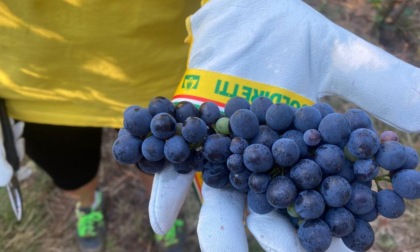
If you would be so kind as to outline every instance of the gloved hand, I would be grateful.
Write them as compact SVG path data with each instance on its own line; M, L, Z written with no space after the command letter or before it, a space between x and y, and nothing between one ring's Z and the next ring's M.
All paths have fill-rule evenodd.
M9 182L13 174L13 168L6 159L6 154L5 149L3 143L4 139L3 137L3 133L0 125L0 182L0 187L6 186ZM12 126L12 129L14 134L16 150L20 161L22 161L25 153L24 146L24 139L22 135L24 127L24 122L19 122L15 123L15 121L10 118L10 122Z
M327 95L336 95L354 103L375 117L401 130L411 132L420 132L420 69L400 60L333 23L300 0L212 0L207 3L188 20L190 49L188 67L183 80L174 96L174 101L189 100L199 104L204 100L217 101L221 106L232 96L246 97L250 102L256 96L268 96L275 102L282 102L293 106L308 105ZM245 209L245 197L242 193L221 189L209 188L203 184L203 193L204 203L201 209L198 226L198 236L202 251L248 251L242 216ZM163 234L170 229L185 199L191 184L193 174L179 175L169 167L155 175L149 209L151 225L156 233ZM246 220L247 226L260 244L267 251L303 251L297 240L295 229L289 225L279 213L272 212L265 215L251 213ZM329 251L348 251L340 239L334 239Z

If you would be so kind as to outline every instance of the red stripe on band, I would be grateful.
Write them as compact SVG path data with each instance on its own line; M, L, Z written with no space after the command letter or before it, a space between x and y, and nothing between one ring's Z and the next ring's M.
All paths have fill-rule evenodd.
M180 94L182 95L176 95L172 98L174 99L185 98L195 100L202 102L212 102L219 106L224 108L225 106L225 104L214 100L211 100L196 96L190 95L186 95Z

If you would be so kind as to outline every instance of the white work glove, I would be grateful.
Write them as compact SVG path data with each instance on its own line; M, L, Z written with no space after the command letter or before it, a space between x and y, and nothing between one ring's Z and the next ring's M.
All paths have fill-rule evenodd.
M336 95L354 103L375 117L401 130L411 132L420 132L420 69L400 60L333 23L303 2L298 0L211 0L190 18L188 22L190 47L188 67L184 79L174 96L174 101L189 100L199 104L205 100L212 100L224 104L229 98L229 94L249 98L268 94L277 102L283 102L292 105L310 104L327 95ZM203 194L204 202L200 214L198 226L198 236L202 251L248 251L243 223L242 214L245 208L245 197L242 193L221 189L208 188L203 184ZM185 199L192 182L193 174L182 175L176 173L173 169L168 168L155 175L149 209L151 225L156 233L164 234L171 228ZM267 251L302 251L296 236L296 230L279 214L272 212L265 215L251 214L246 218L247 226L260 244ZM333 239L329 251L348 251L340 239Z
M6 154L3 142L4 140L2 131L0 125L0 187L6 186L10 181L12 177L13 173L13 169L9 162L6 159ZM22 138L22 135L24 127L24 122L19 122L15 123L13 119L10 119L10 121L14 135L15 141L16 150L20 161L22 161L25 152L24 147L24 138Z

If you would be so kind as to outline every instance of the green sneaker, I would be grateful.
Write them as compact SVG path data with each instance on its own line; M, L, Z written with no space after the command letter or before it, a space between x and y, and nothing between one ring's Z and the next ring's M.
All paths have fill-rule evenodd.
M168 252L180 252L185 251L184 247L185 239L185 232L183 232L184 222L183 220L177 219L174 224L168 232L164 235L159 235L155 234L155 241L159 244L163 251Z
M98 189L95 193L95 200L91 208L81 207L79 202L77 203L75 211L77 218L77 240L81 251L86 252L98 252L102 250L104 244L105 232L106 228L105 223L103 212L103 199L102 192Z

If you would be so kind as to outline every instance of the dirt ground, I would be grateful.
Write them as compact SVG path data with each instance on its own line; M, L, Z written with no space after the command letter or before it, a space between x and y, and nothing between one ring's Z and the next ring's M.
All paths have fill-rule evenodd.
M23 221L19 224L15 221L8 202L7 195L1 190L0 197L0 252L76 252L77 248L74 238L74 227L75 223L74 210L74 201L64 196L61 191L55 189L49 178L38 169L33 169L33 173L29 178L22 182L22 190L25 201L25 216ZM136 168L118 165L114 161L110 150L116 135L115 131L106 128L103 137L102 160L100 172L100 182L104 191L107 204L106 213L108 226L107 247L109 252L154 251L160 251L159 247L153 242L153 233L149 225L147 209L148 200ZM369 41L382 47L396 56L415 65L420 67L420 50L416 46L420 41L420 1L416 0L409 1L409 9L398 22L379 27L376 22L380 16L377 9L367 0L306 0L306 2L338 24ZM419 234L420 216L420 202L408 202L406 214L397 220L389 220L381 218L372 223L376 234L376 241L371 251L413 252L420 251L420 238ZM182 209L181 216L185 222L186 252L200 251L196 234L196 223L200 205L192 188ZM406 143L420 150L420 140L418 135L408 134L400 133ZM335 108L344 110L354 105L337 100L330 100ZM250 235L250 252L263 251ZM378 129L385 130L389 128L385 125L376 121Z

